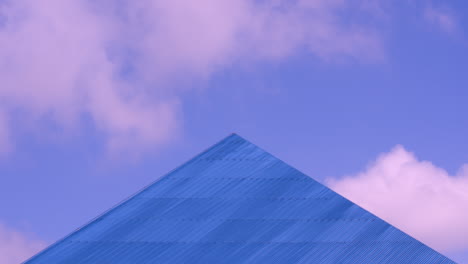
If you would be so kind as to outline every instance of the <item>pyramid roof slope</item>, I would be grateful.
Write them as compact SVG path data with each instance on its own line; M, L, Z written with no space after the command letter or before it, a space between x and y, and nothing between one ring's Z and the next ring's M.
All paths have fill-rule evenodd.
M27 264L44 263L203 263L421 263L450 263L454 262L292 167L237 135L233 134L156 181L143 190L30 259Z

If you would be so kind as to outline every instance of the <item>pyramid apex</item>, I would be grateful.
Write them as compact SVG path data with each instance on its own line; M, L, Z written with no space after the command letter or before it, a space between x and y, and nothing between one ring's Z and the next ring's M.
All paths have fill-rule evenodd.
M237 139L245 141L248 141L237 133L235 132L230 133L227 137L224 138L227 139Z

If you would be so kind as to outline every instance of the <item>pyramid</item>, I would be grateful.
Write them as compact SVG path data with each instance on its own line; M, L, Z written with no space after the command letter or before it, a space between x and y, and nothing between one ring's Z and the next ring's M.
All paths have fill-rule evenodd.
M123 263L297 263L455 263L449 259L280 160L237 135L233 134L159 179L143 190L28 260L27 264L82 263L116 264Z

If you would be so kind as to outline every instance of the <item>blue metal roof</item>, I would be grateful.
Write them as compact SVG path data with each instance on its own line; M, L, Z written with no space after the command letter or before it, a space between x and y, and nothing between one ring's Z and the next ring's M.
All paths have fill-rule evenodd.
M25 263L113 263L298 263L450 263L454 262L394 227L237 135L233 134L155 182L145 189L48 248Z

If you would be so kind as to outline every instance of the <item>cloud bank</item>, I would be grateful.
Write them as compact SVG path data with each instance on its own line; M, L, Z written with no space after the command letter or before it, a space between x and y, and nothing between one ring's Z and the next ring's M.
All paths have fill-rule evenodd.
M363 172L340 179L328 179L328 185L334 190L353 201L407 233L437 250L447 253L468 249L468 164L463 165L456 175L451 175L446 171L434 165L430 162L418 160L414 154L407 151L401 146L397 146L389 152L381 155Z
M0 223L0 264L5 264L20 263L24 261L30 257L38 252L45 247L45 243L41 241L32 239L28 236L20 232L8 228Z
M262 1L250 0L231 0L169 1L151 0L131 1L109 0L96 1L80 0L1 0L0 6L0 112L5 118L0 119L0 143L7 147L13 123L28 123L27 127L33 128L45 120L66 131L79 131L85 120L90 120L98 133L104 135L109 149L150 148L168 142L178 130L182 119L180 95L186 91L180 83L207 80L212 74L226 66L247 64L261 60L279 61L300 50L305 50L328 63L345 59L373 61L383 58L381 40L376 29L357 18L373 17L373 7L363 0L350 3L340 0L303 0L293 1L271 0ZM359 15L342 18L344 12Z

